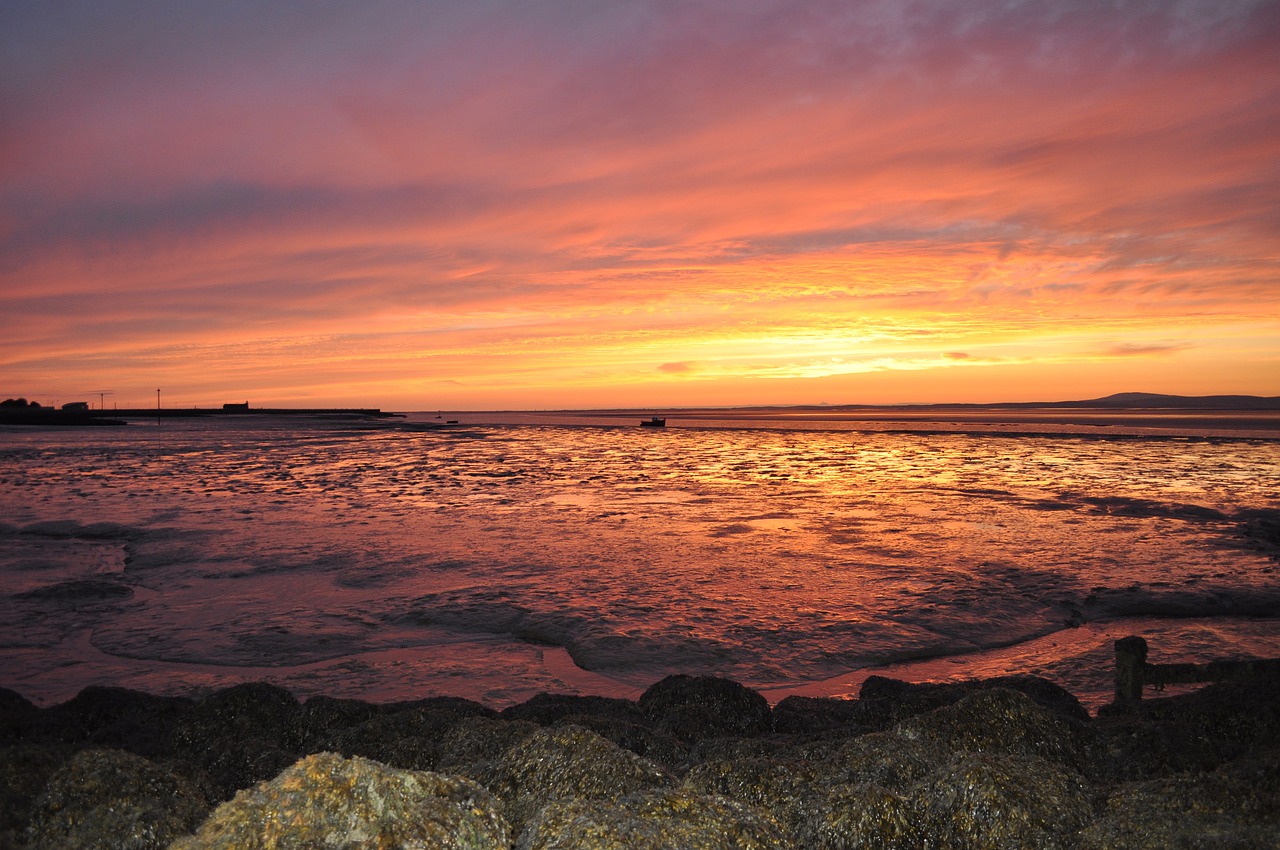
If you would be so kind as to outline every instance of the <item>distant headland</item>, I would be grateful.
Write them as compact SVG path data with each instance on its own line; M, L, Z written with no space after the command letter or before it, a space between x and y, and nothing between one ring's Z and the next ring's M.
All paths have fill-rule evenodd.
M1166 409L1243 411L1248 410L1280 410L1280 396L1226 395L1190 396L1136 392L1125 392L1088 400L1048 402L956 403L888 405L875 405L894 409L917 408L969 409L975 408L992 409L1058 408L1075 409Z
M402 415L383 411L377 408L251 408L247 402L225 404L220 408L179 408L175 407L101 409L93 410L88 402L74 402L53 407L19 398L0 401L0 425L59 426L122 426L128 424L128 420L144 419L240 416L298 416L357 419L394 418Z

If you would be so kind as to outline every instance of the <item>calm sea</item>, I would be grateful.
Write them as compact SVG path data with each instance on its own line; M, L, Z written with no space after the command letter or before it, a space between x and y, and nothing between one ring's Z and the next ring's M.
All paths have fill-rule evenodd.
M871 672L926 681L1027 672L1055 679L1094 706L1110 698L1112 640L1133 633L1148 637L1154 661L1280 654L1280 575L1276 558L1280 445L1274 423L1166 421L1157 413L1122 420L1056 413L862 418L753 412L671 415L665 428L640 428L643 411L616 415L445 414L460 424L438 430L435 413L376 423L248 417L137 422L121 429L0 429L0 684L43 704L67 699L89 683L193 694L247 680L271 680L297 692L389 700L451 693L500 707L545 691L633 696L668 672L727 675L779 698L789 693L851 695Z

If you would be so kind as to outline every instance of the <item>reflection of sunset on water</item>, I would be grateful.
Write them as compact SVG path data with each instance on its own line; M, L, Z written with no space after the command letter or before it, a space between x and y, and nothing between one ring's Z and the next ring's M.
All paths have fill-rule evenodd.
M5 442L0 547L9 665L0 678L35 698L68 697L90 681L171 691L262 677L304 692L401 698L448 692L502 705L548 689L630 694L671 672L727 675L771 692L849 693L873 665L938 657L931 667L893 668L908 677L1027 671L1047 675L1094 704L1110 690L1109 641L1124 631L1156 630L1166 652L1266 654L1275 637L1275 606L1274 559L1244 535L1250 516L1273 516L1278 441L1168 434L1091 437L1076 433L912 433L848 430L848 422L797 431L770 420L670 421L662 430L525 415L521 424L414 430L421 420L368 426L216 418L105 430L11 433Z

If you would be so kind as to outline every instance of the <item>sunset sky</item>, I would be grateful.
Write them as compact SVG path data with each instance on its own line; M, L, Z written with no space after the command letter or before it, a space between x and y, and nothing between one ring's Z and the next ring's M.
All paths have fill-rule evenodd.
M851 0L366 0L362 2L173 2L4 0L0 27L0 396L121 405L201 405L359 405L401 410L1078 399L1121 391L1280 394L1280 3L1243 0L964 0L931 2Z

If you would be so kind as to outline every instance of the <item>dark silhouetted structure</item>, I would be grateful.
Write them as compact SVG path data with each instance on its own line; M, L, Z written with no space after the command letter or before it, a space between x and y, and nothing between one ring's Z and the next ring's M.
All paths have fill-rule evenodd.
M1191 663L1154 664L1147 663L1148 645L1144 638L1132 636L1115 641L1115 701L1119 704L1136 702L1142 699L1144 685L1153 685L1203 683L1233 680L1272 679L1280 678L1280 659L1222 660L1199 664Z

